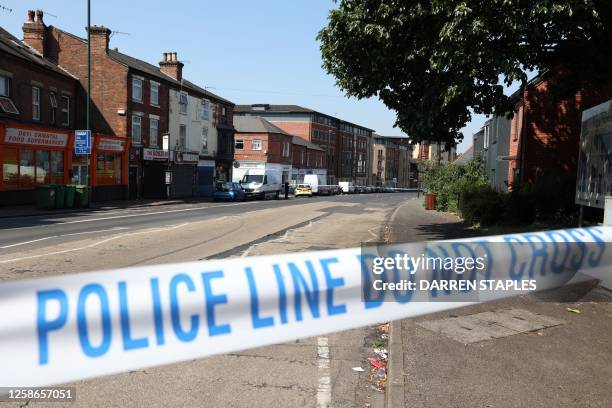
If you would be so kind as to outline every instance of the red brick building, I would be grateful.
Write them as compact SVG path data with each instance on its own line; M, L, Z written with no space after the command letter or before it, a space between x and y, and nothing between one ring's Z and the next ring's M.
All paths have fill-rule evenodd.
M75 127L80 126L83 113L76 102L79 96L79 83L77 78L46 56L44 45L41 39L44 30L43 13L30 11L23 29L26 42L21 41L0 27L0 205L6 205L34 203L34 186L41 184L66 184L71 182L72 154Z
M544 75L533 79L524 91L515 93L515 114L511 122L509 147L508 180L510 187L514 184L534 183L545 174L553 176L567 174L571 180L575 182L579 149L581 118L582 111L604 102L612 97L612 83L604 84L596 89L585 90L559 100L550 91L550 85L556 81L563 81L561 76Z
M369 184L368 176L371 159L371 144L372 130L313 110L296 105L283 105L255 104L253 105L237 105L235 111L236 116L258 116L266 119L290 134L298 136L322 148L325 152L325 166L327 170L328 183L334 184L340 181L352 181L358 184Z

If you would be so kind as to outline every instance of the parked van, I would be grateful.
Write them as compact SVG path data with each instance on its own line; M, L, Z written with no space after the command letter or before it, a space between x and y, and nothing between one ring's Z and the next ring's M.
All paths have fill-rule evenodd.
M341 189L343 194L351 194L355 193L355 187L352 182L346 181L342 181L338 183Z
M278 198L283 188L282 181L282 171L274 169L247 169L240 181L240 184L247 197L251 197L266 198L271 197Z
M326 176L322 175L310 174L304 175L304 183L311 185L312 195L325 195L340 194L339 186L335 185L330 185L326 184Z

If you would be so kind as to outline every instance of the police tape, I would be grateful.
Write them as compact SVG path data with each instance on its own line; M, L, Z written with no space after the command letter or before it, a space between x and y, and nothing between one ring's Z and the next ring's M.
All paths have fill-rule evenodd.
M360 248L139 267L2 283L0 289L0 387L28 387L58 384L252 348L466 306L466 302L430 302L399 298L395 302L363 301L362 276L370 257ZM558 266L563 262L572 275L579 271L595 276L610 272L612 252L606 243L612 242L612 226L458 240L448 244L457 252L464 243L476 243L487 250L497 277L516 279L526 275L538 280L538 290L558 287L568 279L559 279ZM512 295L502 292L486 299L491 300ZM577 243L571 256L564 244Z

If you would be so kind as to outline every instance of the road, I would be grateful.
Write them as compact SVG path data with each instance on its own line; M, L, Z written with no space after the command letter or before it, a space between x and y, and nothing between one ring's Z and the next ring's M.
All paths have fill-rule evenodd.
M145 209L5 219L0 230L0 280L11 280L139 265L350 247L358 246L361 242L381 240L387 221L399 206L417 197L415 193L394 193L339 196L232 203L203 203L166 206L162 209ZM89 407L139 406L268 407L272 405L287 407L327 407L384 406L384 394L372 388L368 378L368 359L378 335L373 326L204 359L106 377L77 383L77 402L67 405ZM353 371L352 367L363 367L365 372ZM30 406L45 405L31 402Z

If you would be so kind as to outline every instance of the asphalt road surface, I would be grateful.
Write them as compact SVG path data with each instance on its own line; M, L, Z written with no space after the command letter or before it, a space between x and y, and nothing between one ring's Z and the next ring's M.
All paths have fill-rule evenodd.
M355 247L362 242L382 240L388 227L386 223L401 205L416 198L416 193L387 193L228 203L179 204L153 208L0 219L0 281L14 280L105 269L206 259ZM377 334L373 326L224 355L78 382L76 403L65 404L70 407L178 406L219 407L379 407L384 405L384 394L372 388L368 375L370 357ZM354 367L363 367L365 372L355 371ZM29 406L45 406L30 401ZM48 405L58 407L61 402Z

